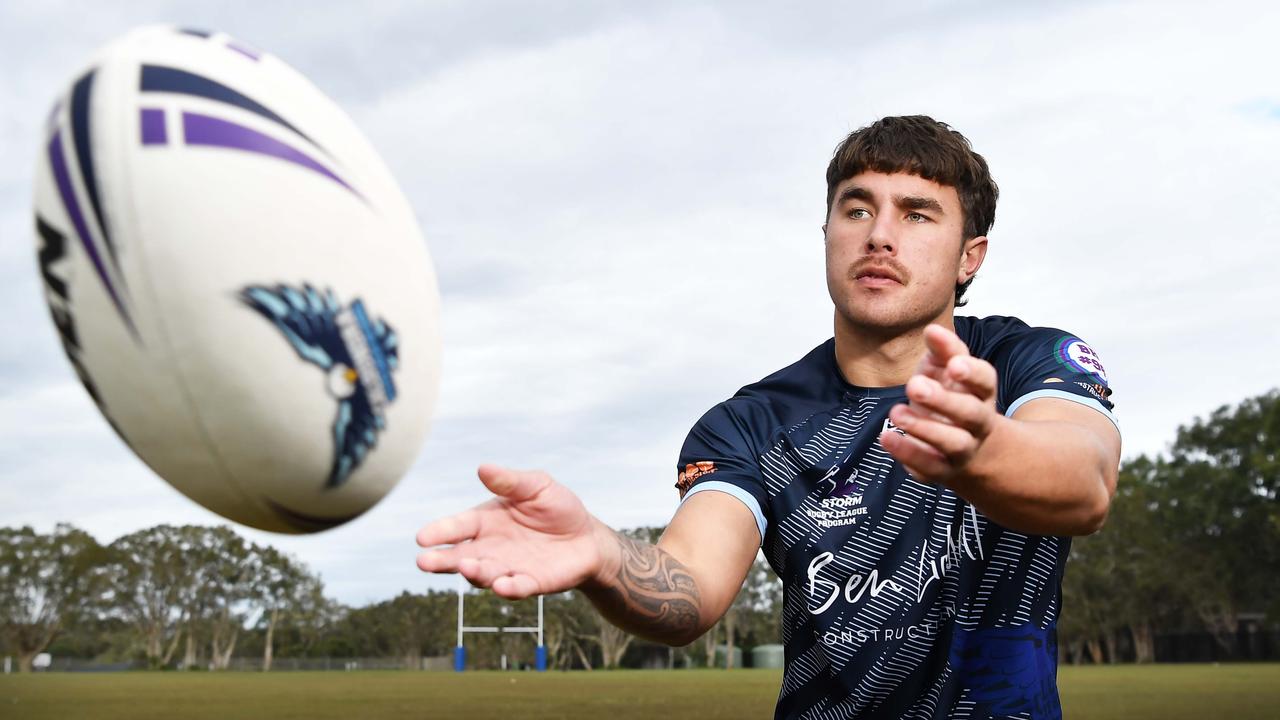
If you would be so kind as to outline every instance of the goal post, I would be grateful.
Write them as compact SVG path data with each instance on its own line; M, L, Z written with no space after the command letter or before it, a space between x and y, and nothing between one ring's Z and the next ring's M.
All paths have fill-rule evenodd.
M547 655L544 640L544 600L542 595L537 596L537 626L466 626L465 621L465 587L459 584L457 611L457 643L454 653L454 668L457 673L465 670L466 652L464 637L466 633L536 633L535 669L541 672L547 669Z

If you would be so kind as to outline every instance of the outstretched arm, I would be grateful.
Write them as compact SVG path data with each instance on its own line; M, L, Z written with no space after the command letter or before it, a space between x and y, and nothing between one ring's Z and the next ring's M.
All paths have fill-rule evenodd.
M577 588L582 590L606 619L631 633L676 646L692 642L723 615L736 595L754 559L760 538L752 513L735 498L718 492L698 493L683 504L657 545L637 541L615 532L586 511L578 497L544 473L516 471L482 465L478 476L496 497L471 510L431 523L418 533L418 543L427 549L418 556L418 567L427 572L458 572L476 587L490 587L501 596L513 599Z
M1120 453L1120 434L1103 414L1076 403L1054 398L1039 398L1026 403L1008 418L995 411L997 373L989 363L970 356L963 342L955 334L936 325L926 328L927 355L918 373L906 384L910 404L894 407L889 418L907 434L884 432L880 441L918 480L946 485L994 521L1020 532L1045 535L1086 535L1102 527L1116 486Z
M721 618L736 597L755 557L761 539L752 514L739 500L719 491L694 494L681 506L657 545L641 542L612 531L616 553L608 552L601 573L580 588L607 620L631 633L675 646L686 645L702 635Z

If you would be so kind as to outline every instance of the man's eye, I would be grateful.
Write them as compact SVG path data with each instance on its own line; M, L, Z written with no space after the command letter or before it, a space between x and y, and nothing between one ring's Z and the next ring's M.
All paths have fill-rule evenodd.
M918 223L922 223L929 222L929 218L919 213L913 212L907 215L906 217L909 222Z
M870 214L868 210L864 208L855 208L849 212L849 217L852 219L865 219L870 217Z

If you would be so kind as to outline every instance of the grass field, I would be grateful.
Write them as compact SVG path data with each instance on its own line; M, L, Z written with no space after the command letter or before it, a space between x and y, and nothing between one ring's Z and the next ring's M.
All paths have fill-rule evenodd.
M275 720L457 718L548 719L592 718L602 720L749 718L771 718L781 673L761 670L696 670L545 673L468 672L463 674L410 672L210 673L174 673L49 674L0 676L0 718L46 719L97 718L108 720L261 718ZM1061 668L1060 685L1066 719L1076 720L1194 719L1231 720L1280 718L1280 664L1186 665Z

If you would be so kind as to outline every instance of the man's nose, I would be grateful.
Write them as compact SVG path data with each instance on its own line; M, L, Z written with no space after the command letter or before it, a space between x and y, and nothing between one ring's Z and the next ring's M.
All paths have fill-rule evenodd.
M870 254L883 251L891 255L896 255L896 238L890 225L887 214L876 218L867 239L866 251Z

